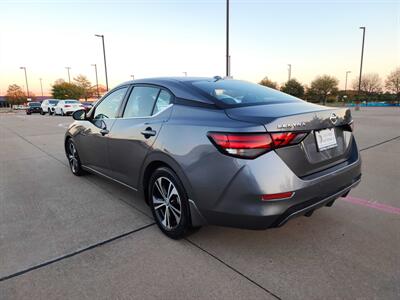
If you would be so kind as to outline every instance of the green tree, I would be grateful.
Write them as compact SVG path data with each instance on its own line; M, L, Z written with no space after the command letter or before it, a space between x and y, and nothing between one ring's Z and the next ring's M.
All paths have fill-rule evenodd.
M69 83L62 80L57 80L52 86L52 97L56 99L79 99L83 97L84 93L83 89L77 85L73 83Z
M86 76L85 76L81 74L79 75L73 79L76 85L81 88L82 92L82 97L86 100L89 98L93 97L95 93L95 90L91 83Z
M400 105L400 67L396 69L388 75L385 82L385 86L388 91L395 94L396 96L397 101Z
M324 105L326 104L327 97L330 95L334 95L338 90L338 85L339 81L335 77L327 75L317 76L311 83L311 86L309 92L309 94L315 96L321 103L321 99Z
M275 82L274 82L267 77L264 77L259 83L259 84L270 88L277 89L278 89L277 83Z
M16 84L11 84L13 85L9 85L7 92L5 97L6 101L12 105L17 105L25 103L27 101L27 97L25 93L22 89L21 87Z
M292 79L288 81L281 87L281 91L291 95L299 98L303 98L304 96L305 90L303 85L295 79Z

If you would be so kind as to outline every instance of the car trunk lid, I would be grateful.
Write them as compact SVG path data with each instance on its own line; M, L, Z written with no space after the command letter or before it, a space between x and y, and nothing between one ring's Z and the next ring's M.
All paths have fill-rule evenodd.
M353 152L353 137L349 125L352 121L350 110L346 108L330 108L305 102L283 103L230 108L225 110L226 114L233 119L253 123L262 124L268 132L307 132L308 134L301 143L275 150L280 157L294 172L298 177L305 177L328 168L344 162L351 158ZM326 134L334 135L335 143L329 145L317 140ZM328 133L326 129L332 129Z

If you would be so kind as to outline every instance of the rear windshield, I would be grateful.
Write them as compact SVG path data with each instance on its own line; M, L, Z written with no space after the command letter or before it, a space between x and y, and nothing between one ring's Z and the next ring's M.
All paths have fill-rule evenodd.
M64 102L67 104L73 104L80 103L76 100L68 100Z
M41 106L42 105L38 102L32 102L27 104L30 106L33 107Z
M208 80L193 81L192 85L197 88L206 93L218 102L222 103L223 105L231 107L278 103L298 102L302 100L273 89L262 86L261 85L243 81L227 79L229 80L207 81Z
M49 100L49 103L53 105L57 104L58 102L58 100Z

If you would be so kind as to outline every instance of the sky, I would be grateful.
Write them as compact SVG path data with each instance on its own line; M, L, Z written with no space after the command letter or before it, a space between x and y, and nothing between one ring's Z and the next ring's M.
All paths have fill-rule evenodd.
M68 80L66 66L70 67L71 78L83 73L95 84L94 63L98 66L99 84L105 84L103 56L101 41L95 34L104 34L110 88L120 83L131 79L131 75L140 78L164 76L183 76L185 71L190 76L225 76L225 0L168 0L66 1L48 0L36 1L0 0L0 95L5 94L9 84L15 83L25 88L25 78L20 66L25 66L27 70L29 89L37 95L41 94L39 78L42 78L44 94L49 94L53 82L60 78ZM349 85L359 73L362 35L361 26L366 26L366 32L363 73L377 72L383 79L400 64L400 1L306 1L230 0L230 40L231 74L234 78L257 82L266 76L280 84L284 83L288 76L288 64L292 64L292 77L307 85L318 75L329 74L339 79L339 87L344 88L345 72L350 70Z

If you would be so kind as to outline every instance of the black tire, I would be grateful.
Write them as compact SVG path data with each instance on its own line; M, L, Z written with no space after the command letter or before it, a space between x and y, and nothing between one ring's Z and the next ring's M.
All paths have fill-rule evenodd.
M48 113L50 117L52 114L50 107L49 109L48 107Z
M167 236L173 239L180 239L186 236L189 232L191 228L188 197L186 192L178 176L170 169L166 167L161 167L154 171L150 178L148 186L148 194L149 204L155 220L161 231ZM170 183L172 183L173 188L175 188L176 193L171 189L170 191ZM161 189L165 197L161 194L160 190L156 185L160 186L161 181ZM180 211L180 217L178 222L177 220L179 215L178 211Z
M26 112L27 115L31 115L31 113L30 112Z
M45 115L45 113L42 109L40 112L40 115Z
M67 143L66 144L66 153L70 168L71 172L75 175L77 176L81 176L85 174L85 172L82 168L81 162L77 151L76 146L72 139L68 139Z
M65 115L63 110L61 108L61 116L64 116Z

